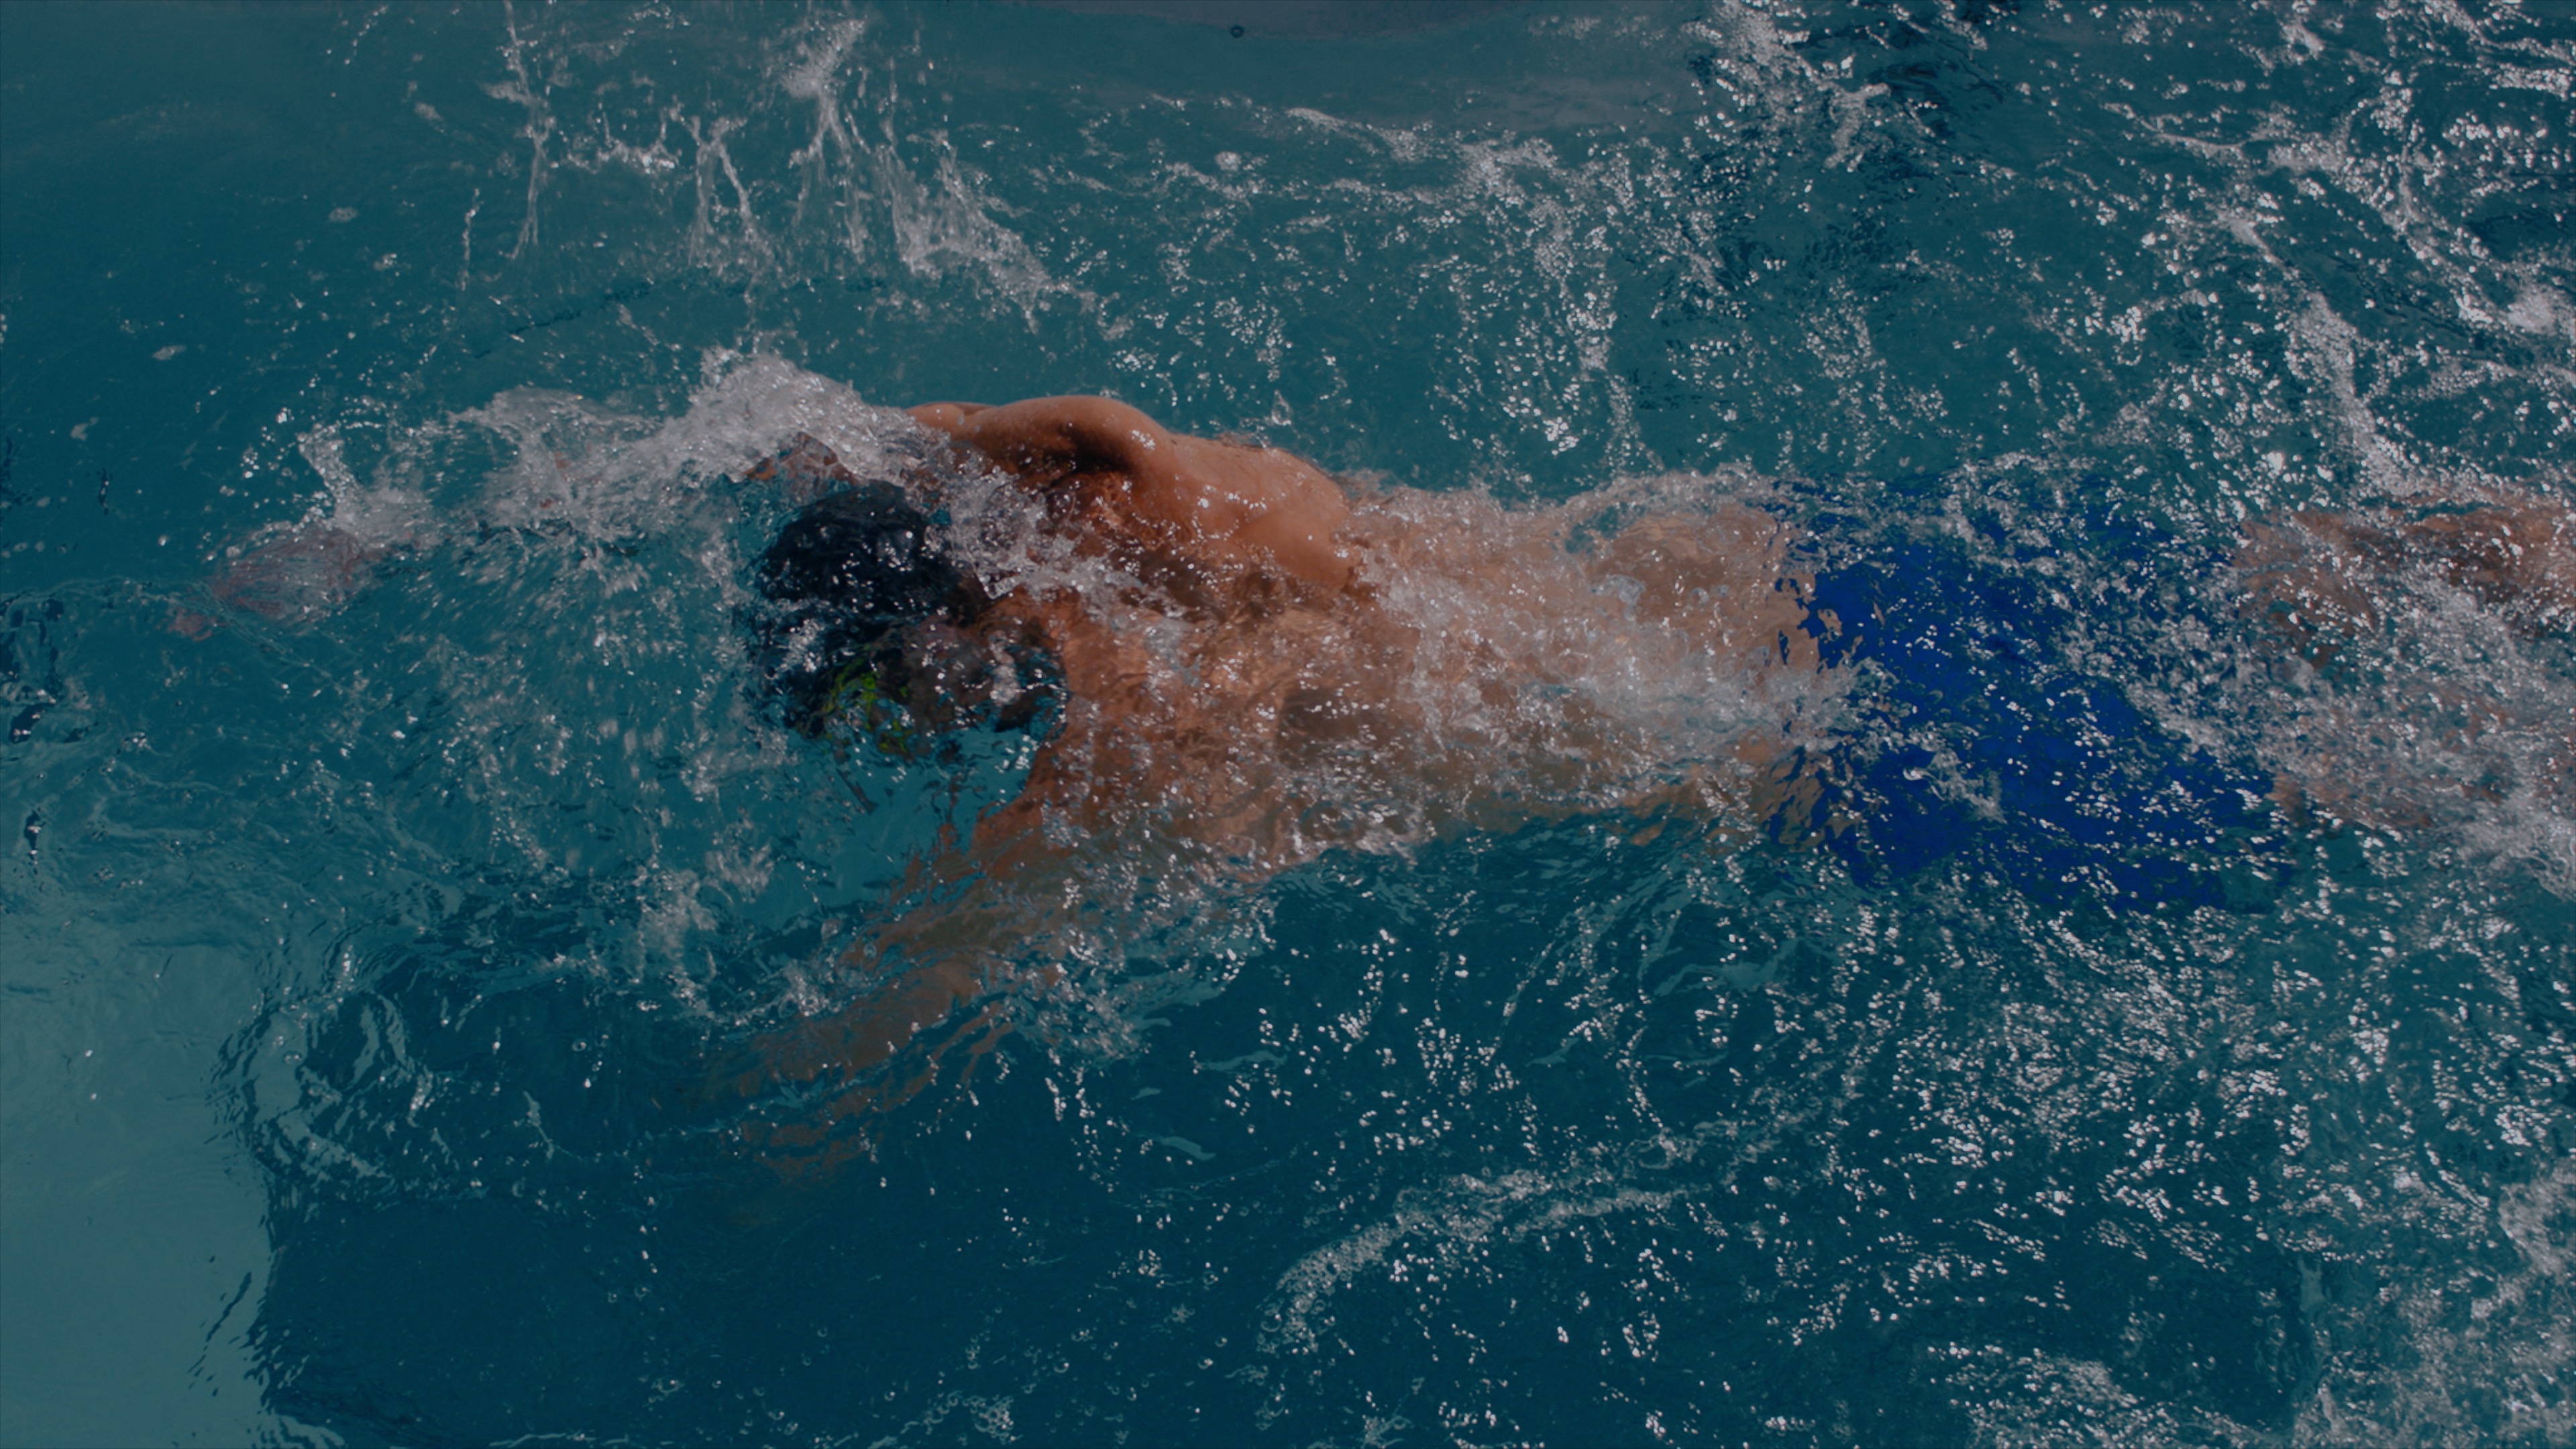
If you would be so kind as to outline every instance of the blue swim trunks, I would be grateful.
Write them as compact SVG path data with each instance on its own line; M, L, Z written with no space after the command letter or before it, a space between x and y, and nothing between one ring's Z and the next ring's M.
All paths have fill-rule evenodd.
M2107 611L2158 609L2153 588L2102 590L2079 610L2056 580L2016 559L1945 536L1884 541L1817 576L1810 628L1828 665L1873 664L1854 699L1853 735L1824 781L1837 825L1827 844L1865 884L1915 876L1943 863L2044 902L2123 911L2255 906L2277 895L2282 828L2267 795L2272 783L2246 759L2219 759L2144 715L2097 661L2125 635L2154 632L2100 628ZM2141 560L2173 543L2134 526L2088 532L2086 549Z

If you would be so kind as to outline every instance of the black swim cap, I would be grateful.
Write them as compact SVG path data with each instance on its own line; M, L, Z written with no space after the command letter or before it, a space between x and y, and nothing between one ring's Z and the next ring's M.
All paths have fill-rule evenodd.
M785 706L789 725L807 734L820 734L833 717L857 703L902 699L908 687L901 631L920 622L957 613L975 597L971 582L942 554L930 520L889 483L877 482L826 496L803 509L783 529L756 565L755 588L770 606L755 617L756 657Z
M929 520L892 485L878 481L855 490L832 493L805 508L785 526L760 561L757 584L764 597L781 604L823 606L854 619L904 622L928 616L943 608L963 578L938 549Z

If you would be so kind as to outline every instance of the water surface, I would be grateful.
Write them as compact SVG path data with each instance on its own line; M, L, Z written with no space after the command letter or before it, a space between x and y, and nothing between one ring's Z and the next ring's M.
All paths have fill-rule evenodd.
M1409 31L981 7L0 7L0 609L5 1330L0 1427L14 1443L2565 1443L2576 1061L2576 813L2564 777L2576 660L2432 577L2382 581L2375 625L2317 669L2245 617L2229 563L2252 520L2505 488L2567 501L2576 416L2568 177L2576 19L2563 4L2142 9L1963 3L1511 7ZM1011 1029L816 1167L747 1148L740 1128L810 1106L789 1083L744 1102L705 1086L750 1041L853 998L839 953L887 918L906 865L1015 788L1010 740L948 768L833 753L763 712L741 623L749 568L786 506L736 480L800 430L857 450L901 444L893 404L1107 391L1193 432L1245 432L1380 485L1521 511L1630 496L1752 501L1794 523L1843 633L1823 734L1841 828L1723 843L1602 810L1506 829L1395 836L1246 884L1134 877L1076 940L1028 947L1062 982L1003 1002ZM285 577L270 617L215 596L236 551L327 528L375 560ZM2280 775L2365 781L2386 808L2346 823L2284 814L2265 795Z

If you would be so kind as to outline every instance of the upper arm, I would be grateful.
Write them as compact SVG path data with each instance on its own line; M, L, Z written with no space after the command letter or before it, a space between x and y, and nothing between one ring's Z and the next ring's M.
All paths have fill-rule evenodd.
M1018 471L1053 467L1084 471L1105 470L1134 473L1152 470L1168 450L1171 435L1138 409L1097 396L1028 399L994 408L939 403L913 409L912 416Z
M1264 559L1301 581L1328 590L1346 586L1354 568L1334 541L1348 514L1348 503L1330 477L1288 453L1174 435L1136 408L1101 397L1055 397L984 408L938 403L913 409L913 417L983 454L1037 491L1052 493L1061 485L1092 489L1096 525L1195 563L1229 565Z

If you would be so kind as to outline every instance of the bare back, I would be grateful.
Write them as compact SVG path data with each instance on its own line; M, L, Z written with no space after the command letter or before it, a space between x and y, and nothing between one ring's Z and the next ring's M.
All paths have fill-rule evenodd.
M1003 598L993 617L1044 634L1061 662L1070 701L1064 732L1041 753L1022 797L980 824L973 845L985 868L1010 869L1053 851L1052 839L1139 831L1257 876L1335 846L1605 807L1719 814L1742 801L1743 749L1658 773L1642 755L1656 750L1613 705L1555 685L1599 673L1602 652L1667 675L1698 669L1733 676L1817 665L1777 520L1745 507L1643 521L1578 558L1561 528L1506 514L1362 506L1316 467L1282 450L1175 435L1129 406L1098 398L1047 398L988 408L939 403L912 410L1047 501L1050 527L1154 586L1156 597L1140 604L1060 591Z

